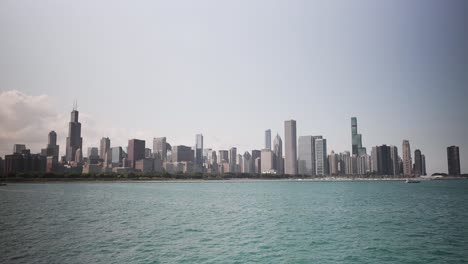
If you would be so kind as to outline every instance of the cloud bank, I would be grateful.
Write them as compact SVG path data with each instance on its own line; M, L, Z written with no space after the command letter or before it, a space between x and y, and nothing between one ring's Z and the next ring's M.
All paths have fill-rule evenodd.
M54 98L46 94L40 95L30 95L20 91L14 90L0 92L0 153L1 157L12 152L14 144L26 144L26 147L30 149L32 153L39 153L41 149L46 147L48 134L52 130L56 131L58 137L57 141L60 146L60 153L64 156L66 139L68 132L69 113L58 113L54 107L55 103ZM85 113L80 112L80 121L82 124L83 150L85 157L87 154L87 148L92 146L99 147L99 140L103 137L111 137L111 146L127 146L128 135L132 135L147 140L147 147L150 147L151 133L148 131L132 131L126 128L116 128L94 119L93 117Z

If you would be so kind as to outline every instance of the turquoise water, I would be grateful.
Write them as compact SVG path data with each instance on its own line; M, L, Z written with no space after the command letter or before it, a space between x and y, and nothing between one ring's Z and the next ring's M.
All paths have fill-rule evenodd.
M148 183L93 183L11 184L0 188L0 263L253 263L466 263L468 259L468 181L432 181L413 184L398 182L297 182L271 181L175 183L152 182Z

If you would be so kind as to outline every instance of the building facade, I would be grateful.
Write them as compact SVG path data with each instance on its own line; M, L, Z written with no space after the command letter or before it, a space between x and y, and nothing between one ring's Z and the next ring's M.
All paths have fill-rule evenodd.
M137 161L145 158L145 141L143 140L136 139L132 139L128 141L128 156L127 160L129 163L130 167L135 168L135 162Z
M76 160L75 157L76 153L78 149L82 149L81 125L79 121L79 113L75 108L71 113L71 119L69 123L68 136L66 140L66 161L68 162Z
M321 176L328 175L327 153L327 144L326 139L321 138L323 139L316 139L315 142L315 154L316 174L317 176Z
M459 147L457 146L451 146L447 148L447 152L448 170L448 175L453 176L459 176L461 175L460 162L459 151Z
M404 176L411 176L412 174L412 161L410 144L408 140L403 140L402 149L402 154L403 168L403 172Z
M296 125L296 120L289 120L285 122L285 162L284 167L286 175L297 175L297 148Z

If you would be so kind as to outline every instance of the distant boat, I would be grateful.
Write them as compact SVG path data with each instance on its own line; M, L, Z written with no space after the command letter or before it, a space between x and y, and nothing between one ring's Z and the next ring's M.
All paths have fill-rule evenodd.
M404 182L407 183L421 183L419 182L421 181L408 179Z
M0 183L0 186L6 186L8 184L4 183Z

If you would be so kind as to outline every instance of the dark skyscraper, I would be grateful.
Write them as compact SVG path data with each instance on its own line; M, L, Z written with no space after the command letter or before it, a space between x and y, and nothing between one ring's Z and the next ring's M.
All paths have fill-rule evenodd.
M352 116L351 121L352 143L352 155L361 156L367 155L366 154L366 149L362 147L362 135L360 134L358 134L357 123L357 118Z
M59 145L55 144L57 143L57 135L55 131L51 131L48 135L48 143L46 148L41 150L41 155L47 157L52 157L53 161L54 162L58 162L59 152Z
M145 141L143 140L136 139L132 139L128 141L128 159L127 159L130 164L130 167L135 168L135 162L137 161L145 158Z
M196 139L195 152L194 150L195 158L194 156L195 164L200 168L198 169L202 169L203 165L203 136L202 134L198 134L196 135Z
M457 176L461 175L460 164L459 151L459 147L457 146L451 146L447 148L448 170L448 174L452 176Z
M110 151L110 139L108 137L106 138L103 137L100 142L99 157L104 160L106 156L106 153Z
M81 125L78 120L79 114L79 113L76 108L76 103L73 110L71 113L71 121L69 122L69 126L68 135L66 143L66 161L70 162L75 160L75 155L77 150L82 148Z
M393 169L391 155L391 151L390 146L384 145L377 147L377 158L378 174L383 175L393 175Z
M416 149L414 155L414 160L415 160L413 172L415 176L419 176L423 175L423 163L421 151L418 149Z

